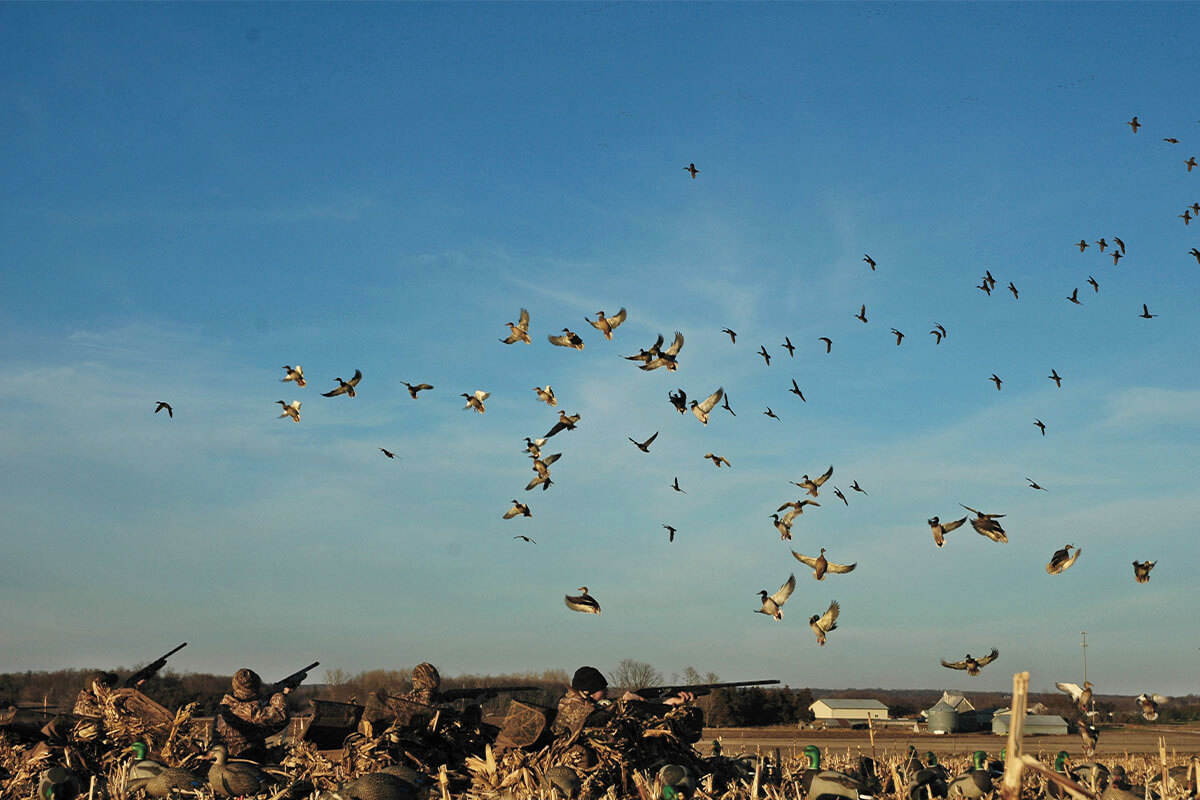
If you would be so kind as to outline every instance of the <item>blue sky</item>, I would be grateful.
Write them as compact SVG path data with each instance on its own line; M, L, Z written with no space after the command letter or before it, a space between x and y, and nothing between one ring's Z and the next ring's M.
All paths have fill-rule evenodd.
M0 519L1 670L134 664L187 639L178 669L286 673L312 660L351 672L433 661L449 674L650 662L669 675L689 665L731 679L776 677L794 686L1007 688L1013 670L1030 669L1035 689L1081 678L1079 630L1089 631L1088 676L1101 692L1194 692L1194 529L1200 410L1196 308L1200 233L1177 216L1200 198L1200 174L1182 163L1200 152L1200 108L1187 102L1200 6L1192 4L11 4L0 6L0 238ZM860 565L817 584L780 540L768 515L832 463L835 475L794 528L794 549ZM552 438L554 487L530 493L522 437L543 435L557 418L530 390L548 382L580 428ZM936 549L925 519L955 519L960 503L1006 515L1007 545L962 528ZM622 358L677 330L686 335L678 372L641 372ZM723 385L737 416L719 410L707 428L670 408L668 389L700 398ZM750 613L794 571L799 583L781 623ZM938 666L994 645L1002 656L977 679ZM821 649L804 622L838 599L840 625ZM605 609L599 618L568 612L561 598L585 583ZM582 318L624 306L629 319L607 342ZM1067 541L1085 550L1075 567L1052 578L1043 565ZM530 309L533 345L499 344L521 307ZM1072 243L1118 236L1129 248L1122 262ZM585 338L583 352L552 347L545 336L568 326ZM355 398L319 396L358 368L365 374ZM485 416L462 410L461 393L490 391ZM303 364L309 387L280 383L282 364ZM278 418L277 400L303 401L301 424ZM1149 584L1133 583L1132 560L1158 561ZM501 520L513 497L531 504L531 519ZM999 281L991 298L976 288L986 269ZM401 381L435 385L413 402ZM705 452L727 456L733 469L714 470ZM158 399L174 405L175 419L152 413ZM632 445L658 431L649 455Z

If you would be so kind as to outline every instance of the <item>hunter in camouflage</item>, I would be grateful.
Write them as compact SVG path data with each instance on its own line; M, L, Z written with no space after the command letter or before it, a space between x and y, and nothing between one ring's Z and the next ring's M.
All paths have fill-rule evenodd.
M245 667L235 673L232 683L232 694L224 695L218 707L215 726L216 740L226 745L230 757L264 761L268 756L265 739L284 729L290 720L285 697L289 689L274 693L267 699L261 698L262 682L258 674Z

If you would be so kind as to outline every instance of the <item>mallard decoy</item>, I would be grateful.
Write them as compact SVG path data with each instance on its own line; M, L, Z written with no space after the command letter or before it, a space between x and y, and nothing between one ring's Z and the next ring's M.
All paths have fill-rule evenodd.
M326 393L321 394L325 397L334 397L343 394L345 394L352 398L356 396L355 388L361 380L363 376L360 370L356 369L354 375L348 382L339 377L334 378L340 386Z
M529 332L530 317L527 309L521 308L519 314L519 318L516 323L510 322L505 323L510 330L509 336L499 340L503 343L510 345L519 341L527 344L531 344L531 338Z
M169 418L173 418L173 409L171 405L163 401L156 401L157 403L156 408L154 412L156 414L163 410L167 410Z
M528 505L520 502L514 498L512 507L503 514L503 520L511 519L517 516L531 517L531 512Z
M549 406L553 407L557 406L557 399L551 385L548 384L544 387L533 387L533 391L537 394L538 400L545 403Z
M819 489L831 476L833 472L833 466L831 465L826 472L814 479L810 479L807 474L803 475L801 482L788 481L801 488L806 489L809 495L815 497L819 496Z
M794 591L796 584L795 575L791 574L786 582L773 595L769 595L765 589L759 591L762 608L756 609L754 613L761 613L772 617L779 622L783 618L782 607Z
M985 765L986 753L981 750L977 750L972 755L973 768L955 778L948 783L948 797L965 797L971 800L978 800L993 791L993 785L991 776Z
M463 410L471 409L481 414L486 413L484 402L490 397L490 393L482 390L477 390L472 394L462 393L459 395L467 400Z
M82 790L80 780L72 771L60 766L53 766L42 771L39 775L37 795L40 800L73 800L81 795Z
M936 546L943 547L946 534L962 526L966 522L967 517L945 523L941 523L938 516L934 516L927 521L931 528L932 533Z
M682 169L689 172L693 181L699 172L694 163L688 163L690 164Z
M549 334L548 341L552 344L557 346L576 349L582 351L584 348L584 342L577 334L565 327L561 335Z
M642 453L649 453L649 446L657 437L659 433L657 430L656 433L643 442L638 442L631 437L627 437Z
M681 387L675 393L668 391L669 400L672 406L681 414L686 414L688 409L686 392Z
M1110 771L1106 766L1093 762L1084 762L1073 766L1068 770L1068 774L1073 780L1091 791L1096 792L1104 790L1110 784Z
M809 760L809 765L800 774L800 784L805 796L814 799L827 797L832 798L844 798L848 800L858 800L866 794L862 782L844 773L820 768L820 751L816 746L810 744L804 748L804 754Z
M285 371L285 378L281 379L282 382L294 381L298 387L304 388L307 382L304 377L303 370L301 365L290 366L289 364L282 367Z
M204 782L198 775L186 769L174 767L167 767L163 766L160 772L153 775L136 778L131 776L126 785L127 789L132 791L141 790L151 797L160 798L166 798L176 796L177 791L190 792L196 792L203 788Z
M225 745L217 744L210 748L208 755L214 762L208 773L208 783L217 795L225 797L239 797L258 794L264 790L269 781L267 774L261 770L258 764L244 760L228 761L228 751Z
M705 459L711 460L718 469L723 465L731 468L731 464L727 458L709 452L704 455Z
M1005 514L986 514L961 504L961 506L977 515L969 521L978 534L997 542L1007 543L1008 539L1006 533L997 519L1006 516Z
M430 390L434 388L433 386L426 383L422 383L414 385L407 382L402 381L402 384L407 387L408 390L413 400L418 399L418 392L426 390Z
M409 782L394 774L381 771L363 774L334 791L321 795L324 800L412 800L418 796L416 788Z
M823 580L827 572L837 574L844 574L852 571L856 568L856 563L844 565L828 561L825 557L825 548L821 548L819 556L815 558L798 553L792 549L792 555L799 561L805 564L814 570L814 578L819 581Z
M692 797L695 787L695 779L692 770L683 764L665 764L657 773L656 780L661 789L662 800L674 800L681 797Z
M723 386L719 388L706 398L703 402L691 401L690 406L691 410L694 415L703 425L707 425L711 411L721 400L724 394Z
M163 771L166 767L161 763L147 758L149 749L145 742L138 740L127 747L126 752L132 753L134 760L129 766L127 776L131 780L153 777Z
M602 333L607 340L612 340L612 331L624 322L626 318L626 310L623 306L617 314L611 317L606 317L603 309L597 312L597 319L595 321L585 318L587 322Z
M577 596L565 595L565 602L567 607L574 611L598 615L602 612L599 603L588 593L588 587L584 586L577 589L581 594Z
M1157 709L1158 705L1168 702L1168 698L1158 694L1148 694L1143 693L1136 698L1143 718L1148 721L1156 721L1158 717Z
M814 615L809 618L809 626L816 636L817 641L820 646L824 646L826 642L826 634L831 631L837 628L836 621L840 613L840 605L835 601L831 601L831 603L825 612L821 615Z
M651 358L639 368L645 372L664 367L669 371L676 371L678 366L677 361L677 356L684 343L683 333L676 331L672 343L664 350L657 349L662 345L663 337L659 336Z
M276 402L283 407L283 412L279 418L289 417L296 423L300 423L300 413L301 401L293 401L290 405L281 400Z
M1135 579L1138 583L1148 583L1150 576L1150 572L1157 563L1153 561L1137 562L1136 560L1132 562L1134 571Z
M964 660L955 662L948 662L944 659L941 659L941 665L948 668L959 670L965 670L970 676L978 676L981 668L995 661L998 657L998 650L993 647L991 651L987 656L977 659L973 658L968 652Z
M555 791L560 795L568 800L576 800L579 796L582 784L575 770L571 766L562 765L551 767L544 772L544 787L547 795Z
M1093 696L1093 686L1090 681L1085 680L1082 687L1076 684L1067 682L1057 682L1055 685L1059 690L1068 694L1082 713L1089 716L1093 714L1089 709Z
M581 418L581 414L568 415L561 410L559 414L559 419L552 427L543 438L549 438L564 430L573 431Z
M1047 573L1053 575L1059 574L1073 565L1081 553L1081 548L1076 548L1073 555L1070 551L1075 545L1068 544L1054 553L1046 568Z

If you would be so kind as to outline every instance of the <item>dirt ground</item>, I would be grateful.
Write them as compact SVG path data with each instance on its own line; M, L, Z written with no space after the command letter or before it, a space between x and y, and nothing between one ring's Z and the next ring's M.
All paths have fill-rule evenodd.
M772 728L706 728L702 739L696 746L707 754L714 739L719 739L727 755L743 752L772 752L778 747L785 758L800 753L808 743L833 751L849 751L871 755L871 744L868 731L817 731L799 730L793 727ZM1200 754L1200 727L1146 727L1102 729L1097 750L1098 756L1149 753L1158 754L1158 737L1165 737L1168 755ZM1006 742L1006 737L985 732L943 735L897 731L880 732L875 733L875 749L878 756L902 754L910 743L922 752L930 750L940 755L963 754L982 749L994 758ZM1031 754L1053 754L1064 749L1076 758L1082 755L1082 739L1077 735L1061 736L1027 736L1024 740L1025 751Z

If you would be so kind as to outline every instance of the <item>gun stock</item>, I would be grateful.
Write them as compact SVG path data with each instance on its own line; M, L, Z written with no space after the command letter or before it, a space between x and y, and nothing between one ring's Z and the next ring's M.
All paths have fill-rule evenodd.
M310 671L318 666L320 662L316 661L284 678L273 685L272 692L280 692L286 689L295 690L306 680Z
M670 697L685 691L697 696L706 695L716 689L756 686L775 685L781 682L776 679L726 682L704 684L678 685L655 687L647 687L633 691L634 693L648 700L655 700Z
M143 667L126 678L122 685L122 688L136 688L138 684L152 677L165 666L170 656L171 656L188 645L186 641Z

